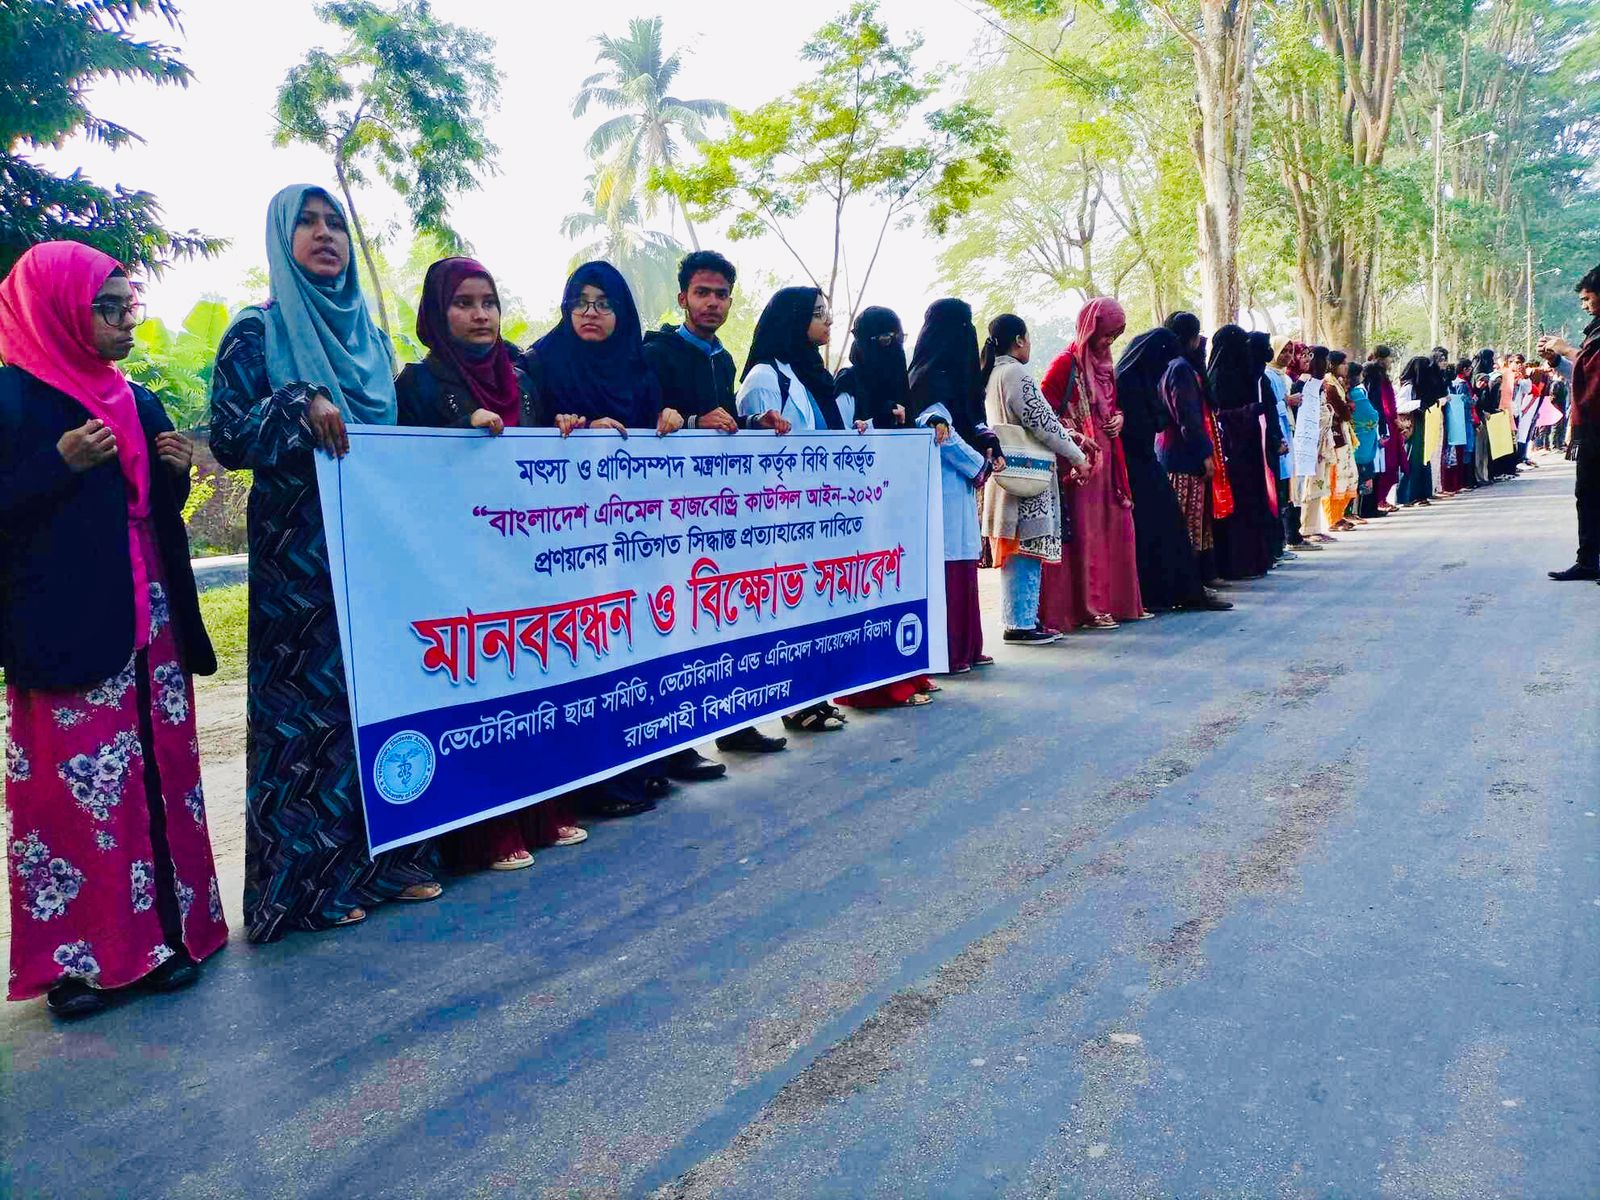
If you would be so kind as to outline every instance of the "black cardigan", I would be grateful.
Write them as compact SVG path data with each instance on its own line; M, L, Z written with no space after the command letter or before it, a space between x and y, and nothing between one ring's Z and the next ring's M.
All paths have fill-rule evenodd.
M431 354L421 362L406 364L395 381L397 400L397 424L401 426L443 428L471 428L471 414L479 407L466 383L448 363ZM537 385L524 370L516 348L508 344L516 369L516 377L521 392L519 427L546 428L554 423Z
M125 479L115 459L78 474L69 469L56 447L61 436L91 418L79 402L16 367L0 368L0 659L9 683L28 689L67 689L92 685L117 674L128 664L134 645L133 576L129 553ZM162 465L155 449L155 435L174 428L157 398L136 384L133 391L149 449L151 518L182 667L193 676L215 673L216 659L202 623L181 509L190 485Z

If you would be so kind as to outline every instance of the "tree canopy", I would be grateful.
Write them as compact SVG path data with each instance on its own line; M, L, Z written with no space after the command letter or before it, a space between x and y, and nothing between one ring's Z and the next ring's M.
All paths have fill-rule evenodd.
M95 184L79 170L60 177L37 164L26 152L59 147L74 135L115 148L141 139L135 132L89 106L88 90L98 80L113 77L184 87L192 74L169 45L136 39L131 26L142 17L153 16L177 27L179 8L168 0L8 0L0 5L0 276L29 246L47 240L73 240L92 244L129 266L157 272L179 258L217 253L224 244L195 230L173 231L163 223L161 206L151 193L118 185L109 189Z

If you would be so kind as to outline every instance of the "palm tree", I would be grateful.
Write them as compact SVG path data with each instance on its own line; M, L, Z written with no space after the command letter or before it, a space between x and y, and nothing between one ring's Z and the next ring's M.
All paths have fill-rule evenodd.
M570 239L588 239L575 254L572 265L596 258L610 263L627 279L646 327L674 307L677 292L676 268L685 248L669 234L643 228L638 200L628 181L605 169L590 177L584 200L590 209L566 215L560 225L561 234Z
M708 99L681 100L668 92L682 65L680 53L663 54L661 17L631 19L625 38L601 35L594 39L600 49L595 60L606 68L584 80L572 106L575 119L583 116L592 102L620 114L605 121L592 133L587 150L596 161L614 150L613 171L627 182L619 193L631 194L634 181L676 161L680 150L677 134L692 143L704 140L704 121L726 115L725 103ZM694 248L699 249L697 235L685 209L674 200ZM654 209L654 197L646 201L646 216Z

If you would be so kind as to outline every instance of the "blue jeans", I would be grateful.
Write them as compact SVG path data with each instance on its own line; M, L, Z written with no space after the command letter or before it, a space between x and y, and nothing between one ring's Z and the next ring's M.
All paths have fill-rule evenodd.
M1005 627L1009 630L1032 630L1038 623L1040 600L1041 560L1014 553L1005 563L1002 569L1002 598Z

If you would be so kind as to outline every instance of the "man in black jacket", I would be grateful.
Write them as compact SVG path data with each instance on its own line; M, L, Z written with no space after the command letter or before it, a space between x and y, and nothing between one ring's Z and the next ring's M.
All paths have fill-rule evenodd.
M644 335L644 357L660 382L662 398L656 433L664 436L686 427L733 433L739 430L735 392L736 364L717 336L731 308L736 269L725 257L712 251L696 251L683 258L678 271L679 303L686 317L682 326L665 325ZM721 777L726 765L706 758L691 748L665 758L663 766L669 777L682 781L697 781ZM774 753L787 746L784 738L766 736L753 726L716 739L719 750ZM756 424L785 434L790 426L777 412L767 412Z

